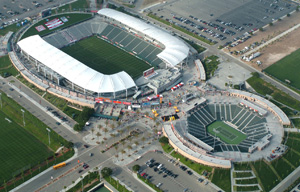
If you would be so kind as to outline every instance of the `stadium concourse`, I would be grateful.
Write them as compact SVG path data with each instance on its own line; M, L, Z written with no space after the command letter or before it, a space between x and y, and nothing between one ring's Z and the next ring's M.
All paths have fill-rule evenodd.
M79 41L92 36L96 36L100 39L109 43L147 63L149 67L153 66L158 69L173 68L183 63L189 54L189 48L183 41L160 29L139 19L130 16L111 9L102 9L93 18L42 37L38 35L34 35L21 40L17 44L14 55L22 66L20 72L24 71L23 75L32 75L26 79L36 78L41 85L36 85L39 87L55 89L55 92L62 97L69 95L66 99L70 100L71 97L77 97L84 100L91 101L95 101L97 97L118 98L126 98L135 94L138 88L131 74L126 73L126 68L115 73L109 74L94 69L81 62L60 50L61 48L74 45ZM177 83L178 79L175 78L176 82L168 82L168 86Z
M269 101L259 96L244 91L234 90L224 91L212 90L206 87L199 89L203 92L203 97L190 101L188 105L183 105L184 116L178 120L165 123L163 129L164 135L168 137L171 144L177 152L190 159L202 164L217 167L227 168L231 167L230 161L238 162L247 161L254 161L264 157L268 162L273 150L280 146L284 133L283 125L290 125L290 121L286 115L275 105Z

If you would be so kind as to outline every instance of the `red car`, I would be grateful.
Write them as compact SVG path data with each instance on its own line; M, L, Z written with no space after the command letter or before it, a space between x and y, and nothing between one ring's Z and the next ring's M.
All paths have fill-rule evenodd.
M142 173L141 176L144 177L146 173Z

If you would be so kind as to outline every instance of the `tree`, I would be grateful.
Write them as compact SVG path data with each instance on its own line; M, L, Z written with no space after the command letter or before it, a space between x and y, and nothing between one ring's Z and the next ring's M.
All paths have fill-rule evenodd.
M128 153L131 149L132 151L132 146L130 145L128 145L127 147L128 149Z
M77 123L78 124L75 124L73 128L74 130L79 132L83 130L83 126L79 126L81 125Z
M132 168L134 172L136 172L140 170L140 165L137 164L132 167Z
M271 22L270 21L269 26L273 26L273 23Z
M251 73L253 77L259 78L259 76L260 76L258 72L254 72L252 73Z
M113 122L110 126L112 130L115 128L115 124Z
M98 139L99 142L99 137L103 135L99 132L97 132L96 135Z
M105 177L103 178L109 177L112 173L112 169L108 167L104 167L101 171L102 177Z
M261 31L261 32L265 30L261 27L260 29L259 27L259 31Z
M92 138L93 136L93 132L96 130L93 128L91 128Z
M117 154L118 147L116 144L114 147L116 151Z
M141 139L143 142L144 143L146 139L147 138L143 137Z
M122 154L122 158L123 160L123 155L127 152L123 149L121 152Z
M160 143L167 144L169 143L169 139L166 137L161 137L159 140Z
M115 136L117 135L113 134L111 134L109 135L113 138L113 142L115 142Z
M72 148L74 145L74 143L70 141L68 141L65 145L66 148Z
M288 12L287 17L290 17L290 14Z
M106 135L106 134L108 131L107 127L106 129L105 127L103 130L105 133L105 137Z
M139 143L140 142L136 141L134 142L137 147L139 144Z
M101 130L103 126L100 124L98 126L99 132Z

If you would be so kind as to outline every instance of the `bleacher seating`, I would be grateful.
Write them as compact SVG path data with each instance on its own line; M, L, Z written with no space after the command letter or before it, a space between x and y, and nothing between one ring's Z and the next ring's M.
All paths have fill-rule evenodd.
M251 111L245 108L243 108L237 105L226 103L216 103L207 105L205 103L201 106L198 105L188 117L188 132L202 141L209 145L213 147L215 151L237 151L248 152L248 148L254 143L265 136L268 132L265 125L266 120L260 117ZM235 125L239 130L244 132L248 137L238 145L233 145L227 144L212 135L206 132L206 127L210 124L216 120L225 120Z

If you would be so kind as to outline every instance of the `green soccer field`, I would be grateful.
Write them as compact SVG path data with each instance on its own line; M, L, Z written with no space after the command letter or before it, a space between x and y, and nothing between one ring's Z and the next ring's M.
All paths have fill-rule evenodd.
M1 182L5 180L6 181L14 176L13 173L22 168L31 164L32 165L45 161L45 159L53 154L48 148L47 146L42 143L35 137L29 133L23 128L17 124L13 120L10 124L5 118L12 120L5 115L1 110L0 112L0 122L1 126L0 131L0 153L1 151L0 160L0 176Z
M221 140L228 144L238 144L240 143L247 138L247 136L221 121L215 121L207 127L207 130L211 135L219 137Z
M143 61L120 49L109 43L94 36L80 41L75 44L68 47L63 48L62 50L69 55L83 63L89 67L101 73L110 75L121 71L125 71L134 79L142 75L143 71L148 70L151 66Z
M269 67L265 69L265 72L279 79L284 82L285 82L286 79L290 81L291 82L290 85L299 89L300 89L300 77L298 73L299 70L300 72L300 67L299 63L300 59L300 48L289 55L285 57Z

